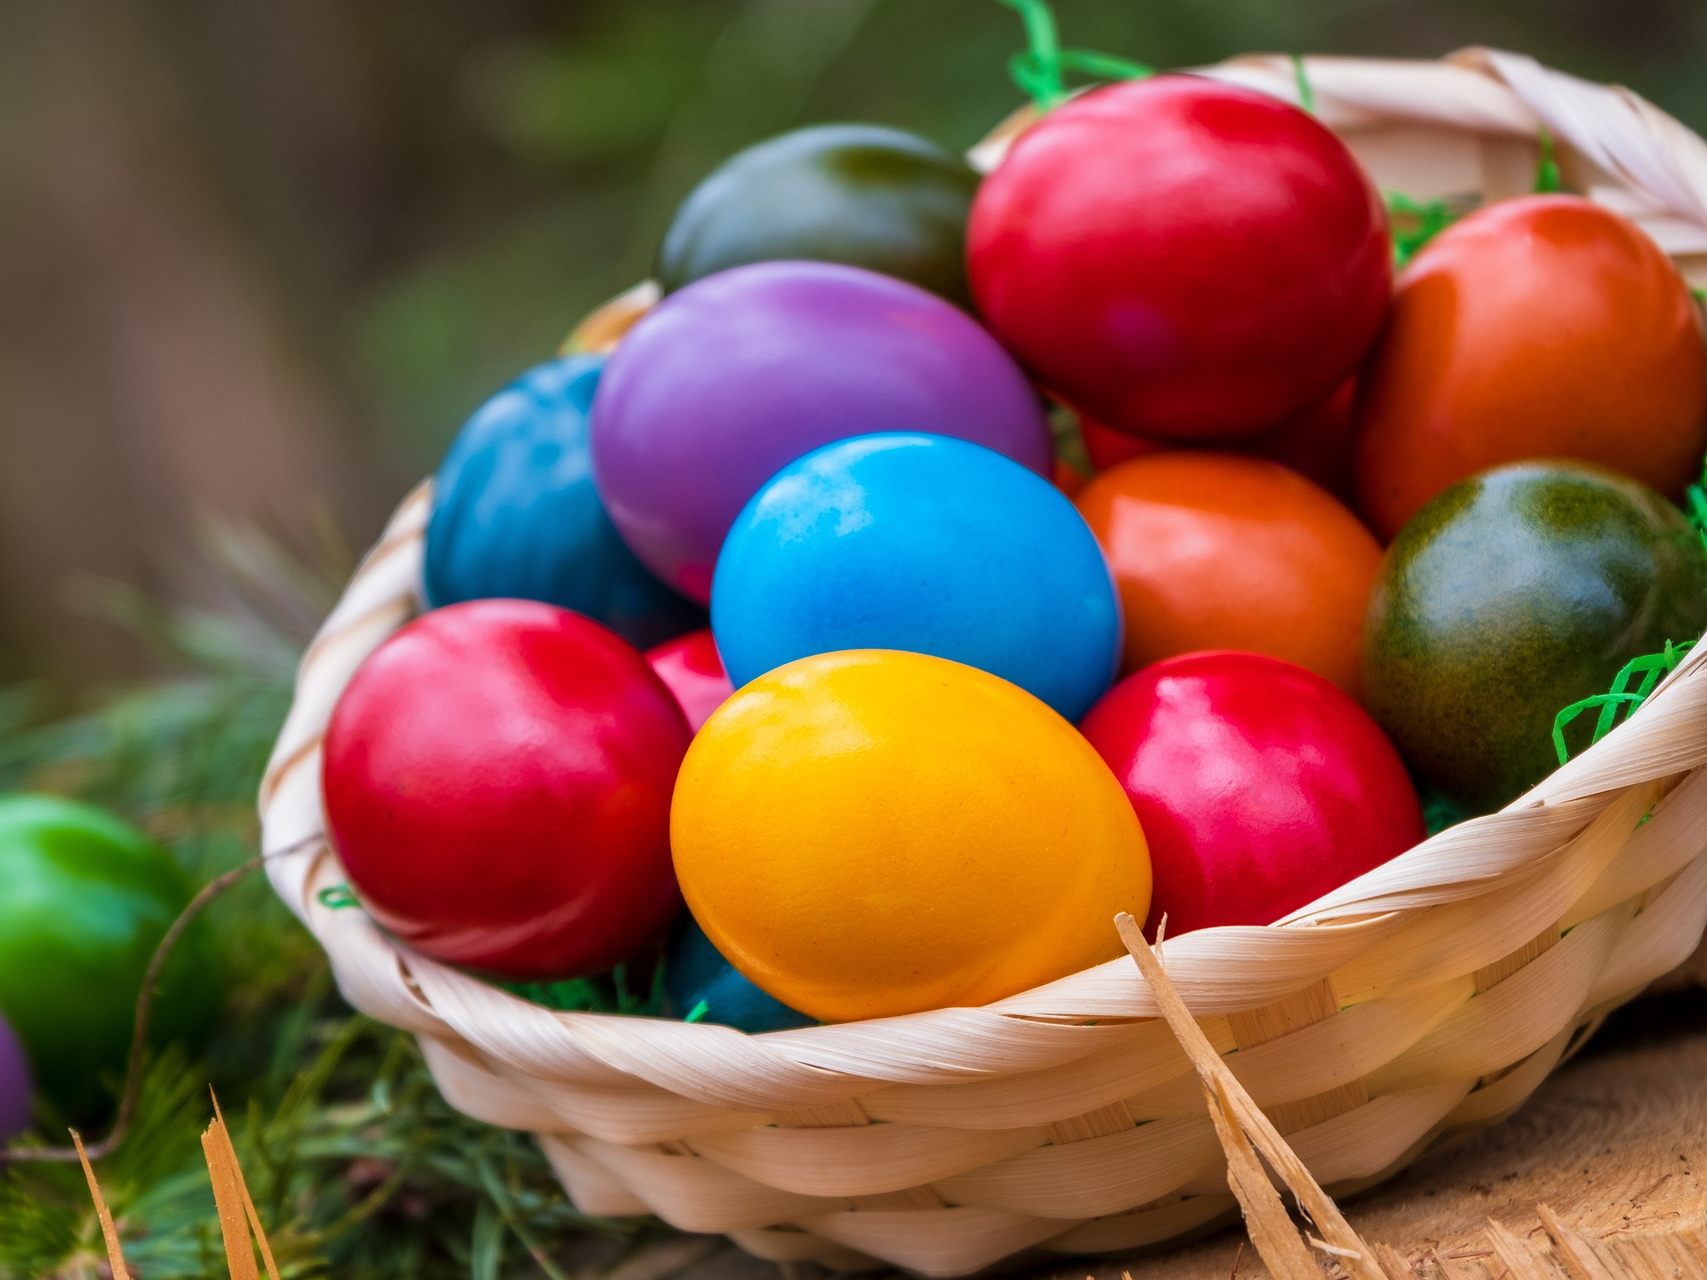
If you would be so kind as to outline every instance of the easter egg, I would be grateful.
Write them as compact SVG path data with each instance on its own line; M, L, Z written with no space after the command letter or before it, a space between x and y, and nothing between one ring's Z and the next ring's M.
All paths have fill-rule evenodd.
M1551 736L1556 713L1577 700L1605 691L1624 662L1707 632L1707 562L1699 536L1677 508L1642 484L1584 463L1534 462L1499 467L1458 483L1429 502L1393 541L1372 597L1364 642L1365 702L1418 772L1467 811L1497 809L1543 779L1559 763ZM1587 743L1574 733L1569 744L1579 749Z
M1351 503L1354 491L1354 468L1356 429L1354 410L1357 388L1356 379L1348 379L1326 397L1250 439L1244 451L1273 460L1299 473L1345 503Z
M355 890L371 916L412 947L430 957L515 979L563 978L602 971L659 941L680 907L667 847L670 794L690 734L679 706L639 653L603 627L569 611L531 601L483 600L446 607L417 618L389 638L357 669L331 717L324 748L323 790L330 837Z
M1124 462L1094 478L1076 499L1113 568L1124 612L1126 670L1199 649L1234 648L1268 654L1298 663L1354 694L1359 684L1360 636L1366 604L1381 561L1381 547L1345 506L1294 471L1269 461L1225 453L1164 452Z
M657 256L656 276L668 291L722 270L759 261L789 259L839 262L907 280L962 305L969 301L964 266L965 226L978 177L963 160L921 137L896 129L863 124L832 124L796 129L749 147L724 162L694 189L672 219Z
M677 701L691 730L697 731L714 710L727 699L733 688L717 651L712 631L702 629L654 647L646 653L647 661Z
M1294 664L1258 654L1224 651L1189 654L1154 664L1120 682L1083 720L1081 730L1121 782L1147 835L1155 879L1148 929L1152 934L1165 914L1168 937L1208 926L1270 924L1419 843L1425 833L1420 804L1400 757L1368 714L1332 684Z
M1118 783L1086 741L1043 703L999 677L940 658L896 651L848 651L805 658L766 674L741 689L704 725L685 758L670 818L676 868L689 908L714 945L745 976L786 1005L823 1021L843 1021L990 1002L1124 954L1111 920L1121 910L1143 917L1149 906L1150 873L1143 835Z
M1074 497L1089 479L1089 475L1063 457L1057 457L1053 466L1052 481L1056 488L1069 498Z
M1300 474L1349 504L1354 494L1353 478L1356 379L1349 379L1327 397L1255 435L1205 447L1270 459ZM1087 456L1096 471L1106 470L1123 461L1175 447L1171 442L1138 436L1106 426L1092 418L1079 419Z
M33 1077L43 1094L71 1119L88 1120L111 1106L126 1069L140 987L158 944L194 894L190 880L169 855L139 832L98 809L48 796L15 795L0 798L0 1011L27 1056ZM166 963L150 1016L150 1043L156 1047L199 1038L215 1020L222 995L211 935L204 919L191 922Z
M1026 468L982 446L941 436L890 432L836 442L787 465L761 489L734 523L718 562L712 597L713 629L731 679L738 686L799 657L845 649L896 649L935 655L980 668L1022 687L1071 720L1082 714L1112 681L1121 654L1120 610L1107 564L1089 527L1064 494Z
M32 1077L23 1049L4 1018L0 1016L0 1146L29 1127L32 1108Z
M593 464L599 490L624 539L661 578L696 600L708 600L715 559L732 522L757 489L783 465L825 443L873 431L914 430L969 439L996 449L1042 475L1049 475L1053 450L1041 403L1016 365L996 341L961 310L916 286L860 269L831 263L771 262L725 270L670 295L630 331L609 361L595 401L592 429Z
M1361 509L1378 533L1390 538L1433 496L1471 474L1503 463L1538 458L1580 459L1622 471L1676 499L1698 474L1707 440L1707 367L1698 306L1673 263L1646 232L1616 212L1576 196L1547 195L1497 202L1463 219L1431 240L1399 277L1389 322L1369 364L1359 407L1358 491Z
M437 473L425 545L424 590L431 608L484 597L538 600L576 610L608 626L635 645L652 644L696 626L704 614L651 575L621 540L593 486L587 419L604 360L598 355L573 355L535 367L484 404L463 427Z
M685 1019L702 1010L696 1021L734 1027L751 1034L813 1025L814 1020L780 1003L742 976L717 950L691 916L684 916L674 933L665 959L663 1013L667 1016Z
M1042 383L1084 412L1120 430L1181 441L1252 435L1324 398L1352 372L1375 338L1387 306L1391 271L1387 224L1380 198L1342 141L1314 117L1269 95L1195 76L1166 75L1093 89L1055 108L1019 137L975 197L968 235L970 281L979 313Z
M1080 415L1079 424L1087 456L1095 472L1107 470L1129 459L1167 450L1170 443L1125 432L1108 426L1093 418Z

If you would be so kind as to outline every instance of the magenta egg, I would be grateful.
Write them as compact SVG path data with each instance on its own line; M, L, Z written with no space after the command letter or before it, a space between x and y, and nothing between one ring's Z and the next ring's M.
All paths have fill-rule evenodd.
M708 629L701 629L662 643L646 652L647 661L675 698L692 730L696 732L734 690L716 648L712 632Z
M709 599L712 573L722 541L745 503L781 467L815 448L849 436L902 429L958 437L988 446L1046 477L1053 461L1050 437L1040 399L1005 350L965 312L914 285L841 264L784 261L741 266L703 279L667 297L627 335L607 363L594 401L591 434L595 484L617 529L643 562L668 583L701 603Z
M1149 933L1166 917L1169 936L1211 926L1270 924L1403 852L1424 838L1424 823L1417 795L1396 751L1366 712L1330 682L1294 664L1252 652L1214 651L1183 655L1147 666L1116 685L1086 716L1079 727L1128 793L1148 841L1154 875Z
M4 1018L0 1018L0 1144L28 1128L31 1112L32 1081L30 1069L21 1046Z

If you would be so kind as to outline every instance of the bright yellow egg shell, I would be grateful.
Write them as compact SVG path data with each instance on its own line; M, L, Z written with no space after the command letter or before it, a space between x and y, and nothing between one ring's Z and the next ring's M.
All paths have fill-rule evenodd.
M679 775L672 810L673 857L687 903L711 940L745 975L782 1002L823 1021L840 1021L987 1003L1113 958L1122 951L1111 922L1117 911L1145 918L1152 888L1144 835L1118 782L1075 728L1031 695L998 677L942 658L867 649L815 656L786 665L746 685L718 710L695 738Z

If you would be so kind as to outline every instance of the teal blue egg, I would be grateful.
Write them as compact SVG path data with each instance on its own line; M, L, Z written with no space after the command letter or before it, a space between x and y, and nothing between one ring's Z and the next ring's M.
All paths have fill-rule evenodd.
M750 1034L816 1025L813 1019L782 1004L745 978L719 953L692 917L685 914L672 937L665 961L663 1012L669 1017L686 1018L701 1010L693 1020L735 1027Z
M461 430L438 471L426 543L423 587L431 608L483 598L526 598L566 607L606 625L637 647L647 647L703 625L703 612L655 578L631 552L616 531L594 486L589 455L589 410L604 364L603 356L580 354L556 359L528 371L480 407Z

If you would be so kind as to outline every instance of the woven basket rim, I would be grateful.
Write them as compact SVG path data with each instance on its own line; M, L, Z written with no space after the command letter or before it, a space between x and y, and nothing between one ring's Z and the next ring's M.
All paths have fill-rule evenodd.
M839 1046L882 1034L906 1045L923 1023L950 1026L974 1060L979 1040L995 1048L1005 1020L1148 1019L1157 1016L1143 981L1125 957L977 1008L946 1008L884 1018L754 1034L719 1025L623 1014L557 1011L504 992L487 979L431 961L367 922L366 912L313 910L314 890L343 878L322 823L277 822L287 776L314 765L329 704L304 708L304 693L314 666L354 637L368 649L408 618L397 589L404 585L418 611L420 542L432 490L429 480L404 500L301 661L290 717L282 728L259 795L274 888L331 955L361 949L364 962L385 956L425 1011L456 1006L470 988L507 1001L519 1022L590 1037L602 1061L623 1060L632 1074L647 1054L675 1058L696 1043L748 1039L803 1067L835 1072ZM1523 55L1472 47L1439 61L1311 55L1301 61L1314 86L1318 114L1336 128L1352 128L1368 109L1346 99L1339 82L1397 75L1452 85L1463 126L1532 140L1541 124L1553 132L1563 164L1588 172L1582 193L1649 217L1657 238L1675 257L1702 253L1707 274L1707 143L1627 90L1597 86L1543 68ZM1707 661L1707 644L1698 645L1627 722L1498 812L1465 820L1269 926L1220 926L1166 939L1159 951L1193 1013L1213 1013L1283 996L1287 989L1216 995L1228 984L1212 980L1232 950L1285 936L1333 955L1353 951L1400 916L1504 886L1523 866L1443 887L1439 869L1491 844L1498 832L1664 772L1643 754L1644 737L1659 733L1668 708ZM1701 178L1696 187L1656 182L1639 166L1614 166L1579 134L1569 99L1535 111L1515 96L1513 85L1593 90L1614 99L1684 154L1672 161ZM1247 55L1200 71L1295 100L1295 63L1290 55ZM948 1081L970 1079L993 1068L918 1060L916 1070ZM982 165L997 157L1009 120L970 154ZM1097 987L1080 1013L1059 1011L1087 981ZM366 599L357 589L382 577L389 588ZM623 1044L618 1054L603 1029L620 1025ZM312 800L319 811L319 769L312 768ZM1110 1005L1111 985L1127 993Z

